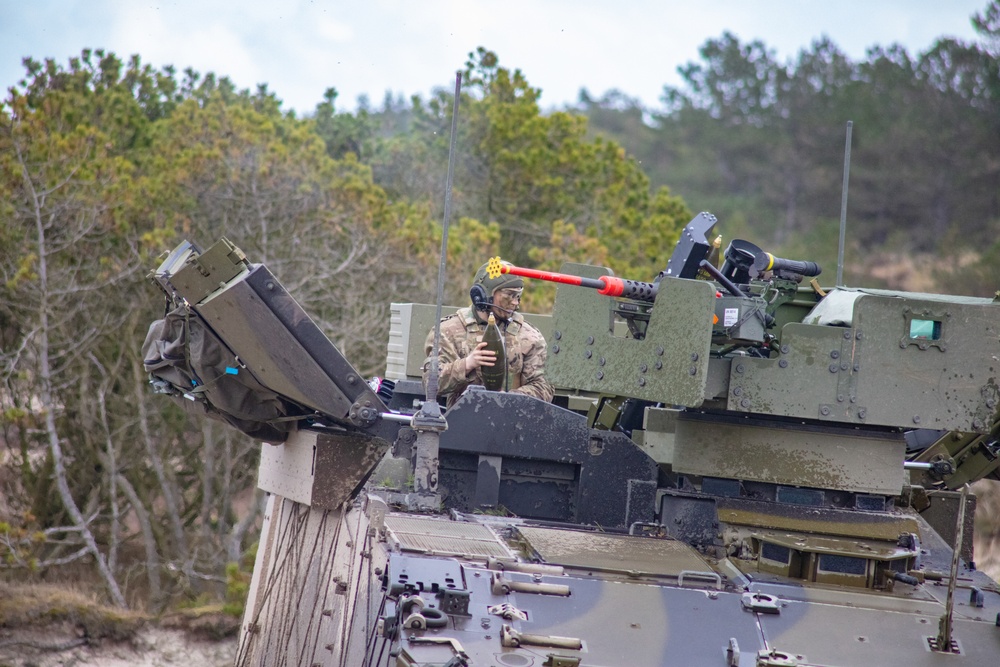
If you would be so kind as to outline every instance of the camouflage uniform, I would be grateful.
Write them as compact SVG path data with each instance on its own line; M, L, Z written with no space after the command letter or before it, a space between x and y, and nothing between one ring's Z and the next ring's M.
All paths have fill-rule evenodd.
M486 322L476 317L472 307L460 308L455 314L442 318L439 357L439 393L447 396L447 406L451 406L470 384L484 384L479 368L465 373L465 359L479 343L486 328ZM520 313L514 313L509 323L497 322L504 334L508 366L507 385L511 391L530 395L550 402L555 392L544 376L544 367L547 356L546 342L542 334L525 320ZM428 359L423 366L423 378L426 387L434 338L433 329L425 341L425 353Z

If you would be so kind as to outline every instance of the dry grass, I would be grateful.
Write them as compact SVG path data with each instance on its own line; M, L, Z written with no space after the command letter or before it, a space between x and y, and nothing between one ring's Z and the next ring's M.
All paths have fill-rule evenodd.
M97 664L107 667L162 667L180 665L231 665L235 655L235 639L240 622L222 611L221 605L183 609L158 618L106 606L93 596L70 587L47 584L16 584L0 582L0 667L12 665L54 667L77 664Z
M941 283L942 279L975 265L982 258L978 253L969 251L949 256L945 263L939 253L914 253L883 251L869 253L861 270L879 284L888 289L914 292L963 294L963 292L950 291ZM868 285L870 281L862 279L861 284Z
M934 292L937 287L933 270L938 260L935 256L928 254L893 253L884 252L873 253L867 257L865 269L866 273L889 289L917 292Z
M0 665L12 664L6 660L30 656L60 655L70 650L92 650L103 645L118 645L131 646L146 623L146 617L129 611L108 607L100 603L92 596L65 586L45 584L15 584L4 582L0 584Z
M70 625L83 637L95 640L108 639L116 641L126 641L134 637L148 619L145 615L102 605L92 596L69 587L43 584L22 584L0 583L0 634L23 628L56 625Z

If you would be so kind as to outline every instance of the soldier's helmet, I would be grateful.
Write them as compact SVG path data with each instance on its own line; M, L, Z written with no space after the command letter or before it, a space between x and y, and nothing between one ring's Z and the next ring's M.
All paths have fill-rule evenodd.
M492 297L498 289L507 288L523 288L524 283L522 277L506 273L501 274L494 278L490 277L487 272L488 263L481 266L474 276L473 284L473 288L478 285L482 286L486 293L487 297ZM507 261L502 263L509 264Z

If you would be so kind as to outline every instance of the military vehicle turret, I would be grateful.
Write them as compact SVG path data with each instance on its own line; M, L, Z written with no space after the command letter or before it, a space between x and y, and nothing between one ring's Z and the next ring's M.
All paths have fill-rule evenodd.
M530 279L559 281L552 315L530 317L548 340L548 377L558 390L554 402L472 387L444 414L428 407L421 378L424 339L435 318L434 306L394 303L385 379L364 380L264 266L252 263L227 240L203 252L191 243L179 248L153 275L176 309L147 340L147 365L158 389L263 439L258 486L270 495L240 641L237 665L576 667L660 666L985 666L1000 661L1000 588L975 568L971 545L975 501L967 483L998 474L1000 302L984 299L820 285L816 264L774 257L746 240L729 243L721 268L708 261L717 220L703 212L687 226L666 268L650 282L619 279L603 266L565 265L559 274L505 267ZM205 354L179 354L193 344Z

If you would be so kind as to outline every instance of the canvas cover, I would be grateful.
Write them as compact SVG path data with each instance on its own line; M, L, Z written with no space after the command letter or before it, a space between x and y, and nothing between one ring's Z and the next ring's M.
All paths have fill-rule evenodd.
M218 419L257 439L272 442L283 442L303 411L260 384L229 349L187 304L181 303L168 311L164 317L151 323L142 348L144 365L155 391L171 396L181 403L185 409Z

